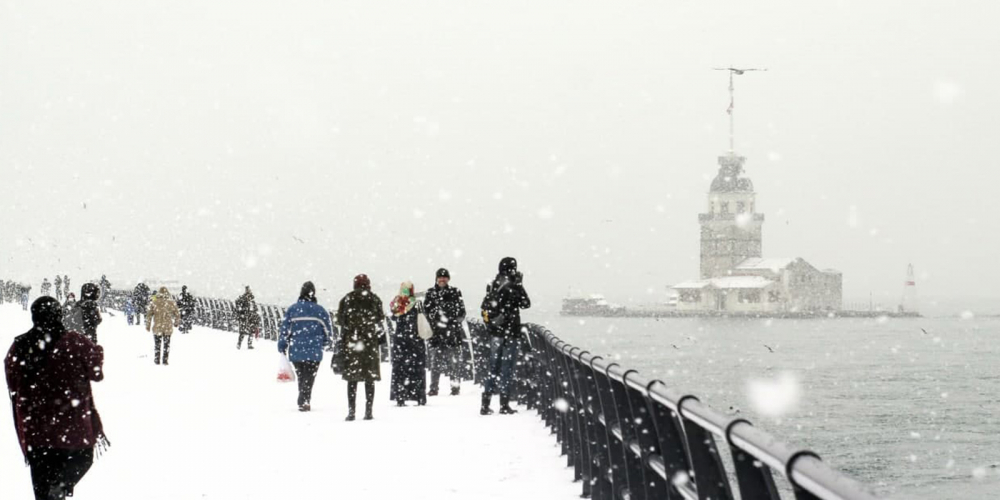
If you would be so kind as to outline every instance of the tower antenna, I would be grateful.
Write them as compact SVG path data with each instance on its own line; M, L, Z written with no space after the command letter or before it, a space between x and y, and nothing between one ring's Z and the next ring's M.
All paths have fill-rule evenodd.
M727 67L725 68L713 68L713 70L729 72L729 85L728 89L730 94L730 103L727 112L729 114L730 130L730 153L735 154L734 139L734 81L733 79L734 75L742 75L746 72L751 71L767 71L767 68L741 68Z

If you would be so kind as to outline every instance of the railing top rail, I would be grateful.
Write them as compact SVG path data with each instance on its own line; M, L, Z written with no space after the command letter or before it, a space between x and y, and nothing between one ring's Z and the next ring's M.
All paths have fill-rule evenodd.
M824 500L877 500L865 485L822 462L818 455L808 450L793 447L764 431L760 430L744 419L723 415L700 401L696 396L679 391L658 380L648 379L635 370L628 369L615 362L576 347L560 339L542 326L530 325L534 328L541 328L542 337L565 354L573 353L572 357L600 372L644 394L652 400L668 408L727 442L740 448L774 471L778 471L793 484Z

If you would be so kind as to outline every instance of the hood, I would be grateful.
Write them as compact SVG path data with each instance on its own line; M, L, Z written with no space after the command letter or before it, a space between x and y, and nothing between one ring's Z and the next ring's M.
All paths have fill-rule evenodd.
M310 281L306 281L302 286L300 293L299 300L303 300L313 302L313 303L317 302L316 296L316 290L314 284Z
M364 274L359 274L353 279L354 290L361 290L370 291L371 287L371 283L369 278Z
M512 276L517 272L517 262L515 258L511 257L505 257L500 261L499 266L499 273L503 275Z

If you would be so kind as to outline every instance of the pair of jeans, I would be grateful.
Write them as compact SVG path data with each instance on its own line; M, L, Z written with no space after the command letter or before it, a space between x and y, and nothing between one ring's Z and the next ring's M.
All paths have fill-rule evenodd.
M518 353L518 344L515 339L504 337L493 337L490 339L489 374L485 386L485 394L498 394L509 397L513 382Z
M27 459L30 466L35 500L62 500L68 496L72 496L75 485L81 480L93 464L94 452L93 448L72 450L40 447L29 450Z
M311 404L311 396L316 376L320 365L320 361L301 361L292 363L295 370L298 383L298 406L302 406Z
M162 362L167 364L170 350L170 343L171 335L154 335L154 362L158 364L161 362L161 344L162 346Z

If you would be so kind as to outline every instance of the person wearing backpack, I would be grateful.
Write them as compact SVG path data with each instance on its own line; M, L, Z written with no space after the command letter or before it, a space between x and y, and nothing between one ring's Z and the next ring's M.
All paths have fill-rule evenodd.
M98 344L97 335L97 331L98 325L102 322L102 318L97 301L100 299L100 290L97 284L91 283L85 283L81 289L81 299L78 304L81 316L80 322L83 334L95 344Z
M161 364L161 344L162 346L162 364L167 366L170 350L170 340L173 328L179 325L180 313L176 304L166 287L161 287L151 301L146 319L146 332L152 331L154 335L154 364Z
M348 397L349 411L346 421L355 421L357 388L358 382L364 382L365 387L366 405L365 420L373 420L372 408L374 401L374 383L380 380L380 344L385 343L384 327L386 320L381 300L372 292L369 278L363 274L354 277L354 290L350 292L340 301L337 313L338 322L342 329L338 342L335 361L339 366L343 380L348 381Z
M297 302L289 307L281 324L277 347L279 352L285 354L294 367L298 383L298 411L307 412L311 410L311 396L316 375L323 358L323 350L332 344L332 323L329 313L317 303L315 285L311 282L306 282L302 286Z
M510 406L510 394L513 384L514 372L518 354L519 344L525 336L521 322L520 310L530 308L531 302L523 286L523 275L517 269L517 260L511 257L506 257L500 261L498 275L487 288L487 293L481 305L482 317L489 330L490 340L489 375L485 384L480 415L491 415L490 405L493 394L499 394L501 414L512 414L517 412Z
M462 326L466 316L465 304L460 289L449 286L450 274L447 269L441 268L436 273L435 286L426 292L424 303L427 318L434 333L427 342L431 357L431 383L427 396L437 396L439 389L439 381L442 374L446 374L450 378L451 395L458 395L460 391L461 377L463 359L462 346L465 335Z

